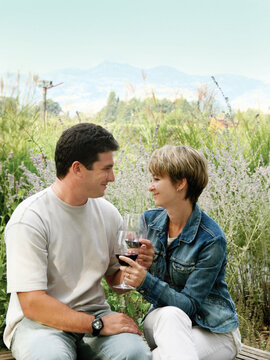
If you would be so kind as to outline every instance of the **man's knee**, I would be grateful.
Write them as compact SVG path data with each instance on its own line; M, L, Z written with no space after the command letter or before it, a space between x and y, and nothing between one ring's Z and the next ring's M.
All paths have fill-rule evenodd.
M76 350L69 347L67 347L62 344L59 347L54 344L51 345L46 347L47 348L42 350L38 345L38 347L36 346L32 349L32 353L28 359L35 360L73 360L77 359Z
M37 325L34 329L26 326L28 322L26 322L16 330L12 344L12 352L14 357L18 360L71 360L76 359L76 347L74 339L66 333L41 325Z
M149 347L146 342L141 337L140 340L137 342L131 342L129 346L128 347L128 351L126 351L126 354L123 354L123 359L130 360L148 360L152 359L152 356L151 351Z
M104 346L102 350L103 353L106 353L106 359L119 360L148 360L152 359L152 355L148 345L141 336L129 333L122 333L115 336L110 337L110 339L107 339L108 341Z

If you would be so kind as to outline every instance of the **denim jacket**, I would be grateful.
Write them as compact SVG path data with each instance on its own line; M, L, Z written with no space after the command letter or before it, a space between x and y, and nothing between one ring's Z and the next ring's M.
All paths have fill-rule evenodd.
M154 260L143 282L137 289L142 294L144 298L152 304L150 311L156 308L166 306L175 306L181 309L198 325L213 332L220 333L229 332L238 327L238 319L233 301L228 291L225 280L226 250L226 240L224 234L216 222L204 213L196 204L193 212L182 232L171 244L167 250L168 222L168 215L166 209L160 208L149 210L144 213L148 231L147 238L152 241L155 251ZM166 267L169 274L170 284L165 281Z

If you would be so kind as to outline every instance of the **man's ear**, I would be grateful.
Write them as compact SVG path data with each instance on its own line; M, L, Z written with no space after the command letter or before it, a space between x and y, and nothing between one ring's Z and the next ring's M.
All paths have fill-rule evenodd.
M83 170L84 166L78 161L74 161L71 166L71 170L74 175L77 176L82 176L83 172L84 168Z

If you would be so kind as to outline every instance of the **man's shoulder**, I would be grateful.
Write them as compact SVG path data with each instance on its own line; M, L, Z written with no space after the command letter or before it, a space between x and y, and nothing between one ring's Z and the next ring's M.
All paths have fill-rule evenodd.
M100 198L90 199L90 201L93 201L96 205L97 206L103 211L111 213L119 214L119 212L117 208L109 201L103 197L98 197Z
M104 197L100 197L92 199L94 201L100 206L102 206L116 209L116 207L109 201Z
M46 201L46 198L48 194L49 188L47 188L30 196L23 200L16 208L11 216L11 217L7 225L7 227L16 222L21 221L22 221L25 216L30 213L34 213L41 207L44 202L45 205Z
M50 187L48 187L28 197L21 202L16 209L31 207L36 205L37 204L41 203L45 200L49 193L50 189Z

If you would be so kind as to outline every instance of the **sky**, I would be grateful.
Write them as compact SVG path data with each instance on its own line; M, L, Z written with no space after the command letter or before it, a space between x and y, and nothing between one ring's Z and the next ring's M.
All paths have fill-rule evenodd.
M163 65L170 66L186 73L199 75L228 74L243 75L270 83L270 0L102 0L0 0L0 73L17 72L38 74L65 68L75 68L88 69L104 61L126 63L145 69Z

